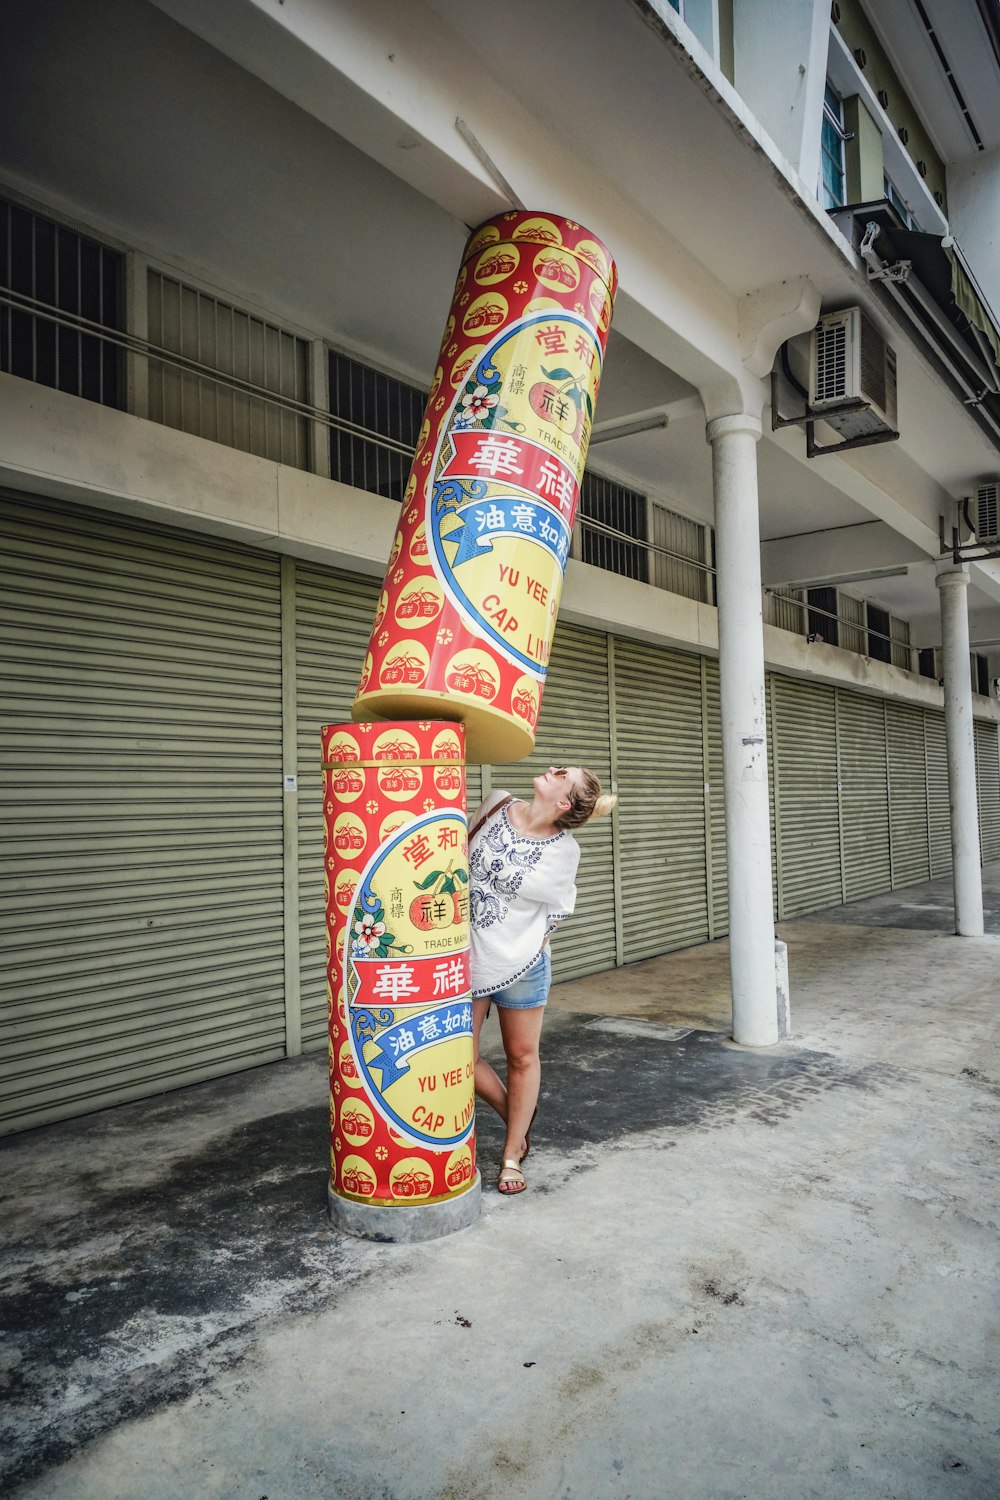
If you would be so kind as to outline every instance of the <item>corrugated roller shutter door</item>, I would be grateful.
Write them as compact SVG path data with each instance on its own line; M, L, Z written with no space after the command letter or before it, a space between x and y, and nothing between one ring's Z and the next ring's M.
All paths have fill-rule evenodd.
M564 624L557 628L539 723L535 752L522 762L490 767L492 787L507 789L522 797L531 798L531 779L550 764L587 766L597 774L606 789L611 785L611 759L607 636ZM614 967L616 961L614 879L611 819L603 819L575 833L581 848L577 908L552 943L554 980L561 981Z
M1000 858L1000 750L998 746L998 726L994 723L980 722L974 724L980 828L981 854L984 863Z
M926 768L926 787L931 879L946 874L952 869L951 829L945 721L942 712L924 710L924 739Z
M616 706L621 862L623 948L626 963L707 940L708 932L701 665L697 657L618 639L616 643Z
M381 586L376 581L300 562L295 566L296 679L298 770L299 889L299 952L302 1040L304 1051L326 1046L327 1014L320 729L324 724L349 720Z
M837 773L835 694L829 687L775 675L772 692L773 716L772 731L776 794L776 820L781 853L779 897L779 917L784 918L842 903L842 886Z
M24 1128L278 1058L284 1052L279 568L277 558L236 546L82 509L7 495L0 506L7 577L3 592L6 734L3 982L7 1023L2 1068L3 1130Z
M890 794L890 820L893 888L928 880L930 876L923 718L922 710L887 701L885 706L888 745Z
M728 934L728 885L719 666L716 660L703 658L702 664L704 687L704 731L706 738L708 824L710 840L708 867L710 879L710 937L719 938Z
M888 779L884 708L881 700L845 691L837 691L837 717L841 794L841 818L843 831L844 895L847 902L891 888Z

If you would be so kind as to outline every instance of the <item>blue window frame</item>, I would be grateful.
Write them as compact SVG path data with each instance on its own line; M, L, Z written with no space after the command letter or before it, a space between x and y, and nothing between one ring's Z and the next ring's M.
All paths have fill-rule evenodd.
M821 139L821 171L820 194L823 206L828 209L840 207L846 202L846 189L844 151L845 132L844 127L843 102L827 82L824 99Z

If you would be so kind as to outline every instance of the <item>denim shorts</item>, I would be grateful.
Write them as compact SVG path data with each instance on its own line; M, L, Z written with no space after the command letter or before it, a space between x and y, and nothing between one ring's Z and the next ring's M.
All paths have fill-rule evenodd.
M511 984L493 994L490 998L499 1007L511 1009L523 1009L540 1008L546 1004L551 982L551 958L548 948L544 948L524 975Z

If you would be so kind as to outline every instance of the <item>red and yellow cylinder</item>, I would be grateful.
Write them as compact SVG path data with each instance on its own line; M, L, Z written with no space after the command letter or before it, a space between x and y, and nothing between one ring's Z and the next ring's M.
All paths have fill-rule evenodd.
M463 732L460 723L423 721L331 725L322 730L330 1026L331 1130L330 1212L335 1223L351 1232L412 1240L449 1232L478 1217L479 1180L475 1161L472 1014L469 969L469 891ZM401 1208L428 1210L400 1215Z
M467 756L474 762L511 761L531 754L597 396L617 279L607 248L577 222L541 213L511 212L486 222L471 235L461 266L353 711L356 719L442 716L465 724Z

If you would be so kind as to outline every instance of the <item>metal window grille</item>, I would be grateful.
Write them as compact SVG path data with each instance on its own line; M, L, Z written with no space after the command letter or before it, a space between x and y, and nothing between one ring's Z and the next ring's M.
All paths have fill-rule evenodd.
M816 587L807 589L808 613L808 634L832 645L839 645L839 629L837 589L830 587Z
M974 692L988 697L990 690L989 680L988 657L977 653L971 653L972 675L972 687Z
M579 511L581 521L582 557L584 562L643 582L649 582L649 559L646 497L614 481L586 472L581 486Z
M891 619L889 613L868 601L866 605L867 623L867 654L871 659L889 663L892 659L890 632Z
M806 634L807 615L803 591L785 586L781 586L764 590L763 611L764 623L799 634Z
M125 408L124 364L122 350L51 315L61 313L120 331L124 329L124 254L17 203L0 199L0 370L107 406ZM16 298L43 305L49 315L28 307L12 305Z
M845 180L843 102L828 83L825 92L821 136L821 194L824 207L828 209L842 206L846 201Z
M331 477L341 482L401 502L419 434L427 398L426 393L331 350L329 362L330 415L365 431L366 435L332 426L330 437Z
M676 513L654 502L652 508L653 577L654 586L703 602L707 602L710 576L704 565L704 526Z
M148 337L151 344L236 381L228 384L179 364L149 361L149 419L265 458L303 469L309 468L309 423L306 416L267 398L272 395L305 404L308 400L309 342L281 328L150 268L148 275Z

